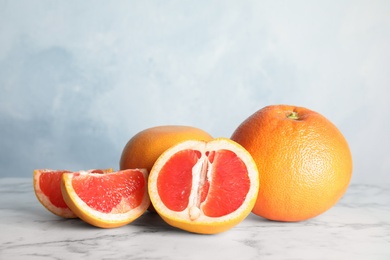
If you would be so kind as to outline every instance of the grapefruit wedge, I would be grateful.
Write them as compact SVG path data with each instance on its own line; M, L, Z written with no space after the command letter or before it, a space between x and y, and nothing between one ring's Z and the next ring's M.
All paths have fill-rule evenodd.
M52 213L58 216L66 218L77 218L77 215L72 212L65 202L62 195L61 190L61 182L62 174L72 172L68 170L39 169L35 169L33 173L33 181L34 191L37 198L42 205ZM103 173L113 172L112 168L107 169L92 169L86 172Z
M98 174L86 172L68 173L63 173L61 185L62 194L66 203L69 207L79 218L92 225L103 228L112 228L122 226L131 222L143 214L151 203L147 191L147 182L148 174L145 169L129 169L105 174Z
M217 138L208 142L192 140L182 142L166 150L157 160L150 173L148 185L150 199L157 213L170 225L190 232L205 234L213 234L225 231L240 223L251 211L256 200L259 186L259 179L256 165L250 154L240 145L229 139L223 138Z

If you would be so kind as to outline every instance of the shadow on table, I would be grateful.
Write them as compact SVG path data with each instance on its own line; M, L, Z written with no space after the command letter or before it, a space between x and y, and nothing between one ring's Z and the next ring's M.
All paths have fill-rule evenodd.
M133 226L139 228L143 232L147 232L152 233L159 232L180 233L189 233L187 232L171 226L164 221L157 213L148 211L141 216L137 219L128 225Z

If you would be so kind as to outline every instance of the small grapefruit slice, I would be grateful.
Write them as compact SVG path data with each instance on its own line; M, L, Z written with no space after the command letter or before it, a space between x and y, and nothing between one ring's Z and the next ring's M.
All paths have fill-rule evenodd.
M165 151L157 160L150 173L148 185L150 199L158 214L169 224L175 227L191 232L205 234L213 234L225 231L240 223L251 211L256 200L259 186L258 172L254 161L249 153L241 146L230 139L218 138L208 142L195 140L185 141L174 146Z
M34 191L37 198L42 205L51 212L56 215L61 217L68 218L77 218L76 214L73 213L67 205L64 200L61 191L61 182L62 174L72 172L68 170L39 169L35 169L33 175L33 181ZM88 172L103 173L111 172L114 170L111 168L107 169L94 169L88 170Z
M143 214L151 203L147 191L147 182L148 174L145 169L128 169L120 171L104 174L98 174L86 172L68 173L64 173L62 177L61 188L64 199L69 208L80 218L91 225L104 228L112 228L122 226L131 222Z

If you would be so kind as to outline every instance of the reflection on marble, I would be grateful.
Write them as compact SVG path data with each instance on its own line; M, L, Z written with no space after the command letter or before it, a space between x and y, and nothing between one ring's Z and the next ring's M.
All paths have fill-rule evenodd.
M65 220L53 215L42 207L36 199L32 187L32 179L0 179L0 259L172 259L371 259L390 259L390 189L386 187L362 185L352 185L337 205L325 213L313 219L297 223L285 223L268 221L251 214L241 224L226 232L215 235L198 235L174 229L163 222L156 214L147 213L129 225L114 229L102 229L91 226L78 219Z

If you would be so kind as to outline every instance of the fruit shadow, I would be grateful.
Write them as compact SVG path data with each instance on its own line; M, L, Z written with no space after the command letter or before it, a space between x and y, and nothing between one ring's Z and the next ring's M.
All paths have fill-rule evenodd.
M90 229L97 228L92 226L78 218L65 218L57 216L45 209L41 208L32 207L30 208L22 208L14 209L14 212L19 216L23 216L23 222L28 220L32 222L35 226L39 226L42 230L46 229L55 228L78 229L76 230L85 229Z
M171 226L164 221L156 212L152 212L148 211L141 216L137 219L128 225L129 226L138 228L140 232L145 233L157 233L182 234L187 234L189 233L185 231Z

